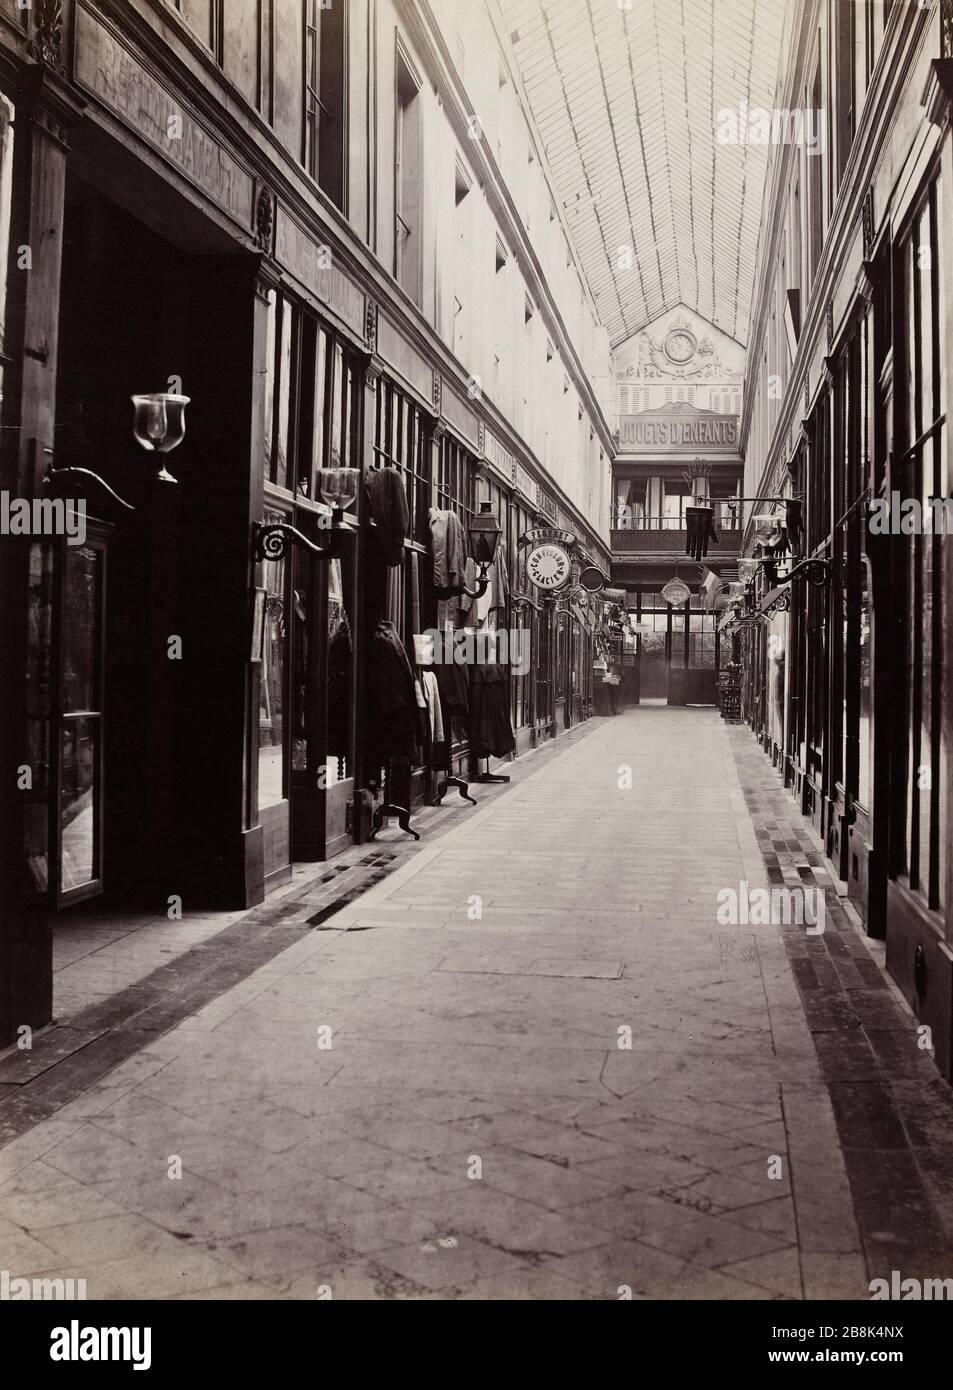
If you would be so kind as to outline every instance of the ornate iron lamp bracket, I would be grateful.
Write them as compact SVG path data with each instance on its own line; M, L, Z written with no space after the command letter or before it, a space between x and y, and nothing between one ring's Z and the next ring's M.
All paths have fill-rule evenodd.
M488 562L480 561L480 572L476 580L476 587L472 590L463 585L462 593L471 599L478 599L484 596L489 586L488 567Z
M284 558L288 543L292 542L303 546L309 552L322 559L332 558L339 552L338 539L341 532L333 529L325 546L318 546L295 527L287 523L276 523L270 524L256 523L254 535L254 553L256 561L279 560Z
M513 608L520 608L524 606L528 606L532 608L538 613L544 612L544 606L533 599L527 594L514 594L511 600Z
M134 511L135 507L121 498L107 482L92 470L74 466L57 468L50 464L47 469L44 481L47 485L61 478L75 478L80 477L92 479L121 506L126 510Z
M778 578L778 584L788 584L796 578L802 577L815 586L823 586L829 582L831 564L830 560L818 557L806 559L800 562L787 574Z

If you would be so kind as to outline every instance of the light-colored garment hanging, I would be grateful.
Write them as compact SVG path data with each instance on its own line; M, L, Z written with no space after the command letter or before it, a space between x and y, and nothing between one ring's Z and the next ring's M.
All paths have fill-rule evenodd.
M421 680L424 695L427 705L430 724L432 743L438 743L444 741L444 730L438 684L435 673L429 670L422 673Z

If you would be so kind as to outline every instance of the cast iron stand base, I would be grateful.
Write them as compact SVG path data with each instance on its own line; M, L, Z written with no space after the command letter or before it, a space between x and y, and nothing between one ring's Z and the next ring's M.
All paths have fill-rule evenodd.
M458 788L462 799L474 805L478 804L475 799L468 795L469 786L468 782L456 776L448 776L441 779L437 788L433 805L440 805L443 797L451 786Z
M488 766L488 758L485 760L487 764L487 768L481 773L479 773L472 779L478 783L509 783L511 779L508 775L489 773Z
M368 839L373 840L385 819L391 817L397 819L401 829L413 836L415 840L420 840L420 834L409 825L410 813L408 809L388 802L375 809L372 826Z

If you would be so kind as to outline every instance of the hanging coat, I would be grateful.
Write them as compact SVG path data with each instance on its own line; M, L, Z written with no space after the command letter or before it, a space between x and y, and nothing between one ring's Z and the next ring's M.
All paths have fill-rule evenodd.
M509 711L509 687L507 668L498 664L475 664L469 667L469 729L471 750L479 757L493 756L502 757L516 749Z
M370 470L366 477L366 490L372 518L375 524L375 534L387 566L399 565L403 557L405 539L409 531L410 515L404 478L399 470L390 466Z
M349 756L352 686L352 646L349 626L345 618L340 623L331 639L328 650L328 700L327 723L327 749L329 756L344 760Z
M370 767L377 768L395 760L416 761L418 748L423 742L423 725L416 695L414 674L394 624L383 619L377 626L371 638L368 675L368 696L366 734L366 745Z
M445 599L461 593L463 588L466 564L466 539L462 524L455 512L431 507L429 515L434 572L433 576L435 592L438 599Z

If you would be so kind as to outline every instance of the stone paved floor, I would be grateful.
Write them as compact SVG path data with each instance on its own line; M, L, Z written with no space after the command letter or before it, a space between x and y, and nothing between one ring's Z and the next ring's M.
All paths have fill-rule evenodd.
M287 947L250 966L251 941L234 980L177 1017L159 1010L132 1052L0 1150L0 1264L14 1274L86 1278L89 1297L332 1298L611 1298L736 1299L865 1298L878 1236L887 1255L945 1253L952 1227L940 1170L953 1104L923 1063L889 1077L905 1125L917 1095L929 1103L930 1153L919 1172L916 1240L904 1239L898 1187L865 1186L850 1149L864 1146L838 1082L822 1022L837 1018L836 987L855 991L854 1016L876 1022L882 1002L895 1009L891 1057L916 1033L911 1020L882 985L861 938L838 919L839 944L806 942L804 927L719 925L718 889L769 887L811 852L786 828L783 860L766 864L747 800L773 795L774 775L743 731L726 729L714 711L649 708L591 724L490 802L470 812L331 918L301 906ZM804 959L818 984L807 1019ZM789 814L782 799L766 808L772 825Z
M786 931L783 936L832 1104L870 1276L890 1279L891 1271L922 1279L953 1276L953 1092L938 1074L909 1009L880 965L884 955L882 943L862 941L837 897L812 832L769 764L747 733L735 728L729 736L770 879L780 883L814 882L826 890L827 928L821 937Z

